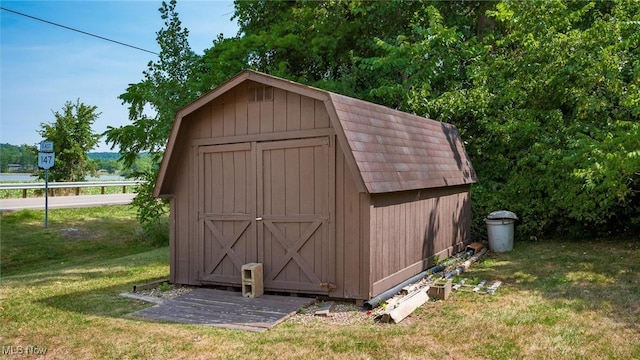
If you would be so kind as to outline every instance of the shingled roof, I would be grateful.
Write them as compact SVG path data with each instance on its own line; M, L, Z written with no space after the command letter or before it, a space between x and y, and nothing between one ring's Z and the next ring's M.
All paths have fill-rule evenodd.
M353 98L310 87L250 70L246 70L184 108L177 114L160 170L154 194L158 196L182 120L188 114L244 81L249 80L295 92L323 101L327 107L332 126L336 131L341 147L345 150L347 161L356 166L358 174L354 174L360 188L370 193L382 193L459 185L475 183L477 179L458 132L455 126Z
M476 183L476 176L455 126L391 109L386 107L336 94L328 93L366 187L370 193L378 193Z

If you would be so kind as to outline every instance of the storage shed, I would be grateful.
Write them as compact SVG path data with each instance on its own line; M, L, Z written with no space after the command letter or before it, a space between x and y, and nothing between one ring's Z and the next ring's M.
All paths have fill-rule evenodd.
M172 128L153 195L170 199L170 281L177 284L241 286L241 266L254 261L264 265L264 290L325 295L335 298L367 300L429 267L438 256L447 256L461 251L471 240L470 188L476 177L457 130L451 125L252 71L244 71L179 111Z

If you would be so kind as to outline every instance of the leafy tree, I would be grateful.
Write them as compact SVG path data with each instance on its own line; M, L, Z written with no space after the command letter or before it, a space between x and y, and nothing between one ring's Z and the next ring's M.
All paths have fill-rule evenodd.
M192 86L198 95L201 95L227 80L232 76L250 67L249 62L251 48L247 41L238 37L232 38L225 38L221 35L219 35L211 48L205 50L203 55L197 59L196 69L191 80Z
M61 111L54 111L55 123L41 123L42 130L38 131L43 139L54 142L55 158L54 167L49 170L49 181L84 181L87 174L95 174L95 163L88 158L87 153L95 147L99 141L100 135L93 132L91 127L100 114L96 112L97 107L83 104L78 98L75 104L69 101L65 103ZM39 170L38 175L40 179L44 179L44 172Z
M382 53L376 42L376 38L392 41L399 35L410 31L410 22L423 5L421 2L390 1L382 2L342 1L261 1L254 2L237 1L235 5L235 15L243 35L239 42L244 46L248 64L254 69L284 78L365 99L370 99L371 84L378 75L368 71L364 71L356 65L359 59L371 57Z
M26 145L26 144L19 146L8 144L0 144L0 172L8 172L8 164L18 164L22 166L24 171L33 171L37 165L37 150L35 146Z
M144 153L139 155L137 160L128 168L123 171L120 175L126 178L136 178L137 174L144 173L148 173L153 172L154 166L152 157L148 154Z
M89 158L94 161L98 170L104 170L111 174L113 174L117 171L121 169L121 163L118 161L120 157L120 153L110 152L92 152L88 154Z
M107 144L111 144L112 148L119 146L125 168L132 168L141 152L148 152L156 165L160 162L176 112L199 95L198 91L192 88L193 84L191 80L199 57L192 51L188 42L188 30L182 27L176 8L176 1L172 0L168 3L163 1L159 11L164 22L164 27L158 31L156 39L161 48L158 61L148 63L148 68L143 73L143 78L140 82L132 84L119 97L129 108L129 120L133 123L117 128L111 127L105 132ZM131 175L145 181L132 203L138 207L138 216L143 223L153 222L164 213L166 208L151 196L157 174L157 166L151 167ZM149 108L153 114L149 115Z
M117 171L119 170L120 165L118 161L116 160L111 160L97 159L92 161L96 162L95 163L98 170L103 170L109 173L109 174L113 174Z
M525 218L519 227L520 233L534 236L551 233L581 235L586 231L628 231L640 222L639 191L640 143L638 116L638 84L639 74L637 21L640 13L637 2L556 2L500 2L485 14L495 20L495 31L481 38L451 24L436 7L428 7L429 16L415 26L412 34L392 42L378 41L387 54L363 62L374 70L397 69L404 75L401 82L383 79L373 93L402 100L399 105L406 110L457 124L461 129L481 181L474 188L474 210L477 226L489 211L507 207Z

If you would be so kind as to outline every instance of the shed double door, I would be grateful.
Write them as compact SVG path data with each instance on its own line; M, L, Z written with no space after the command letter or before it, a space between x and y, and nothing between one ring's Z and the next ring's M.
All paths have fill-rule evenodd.
M332 161L334 150L330 137L307 139L206 146L199 146L199 223L202 266L201 281L219 284L241 285L241 265L251 262L263 262L265 290L274 290L319 293L327 293L334 266L334 238L330 232L330 209L333 205Z

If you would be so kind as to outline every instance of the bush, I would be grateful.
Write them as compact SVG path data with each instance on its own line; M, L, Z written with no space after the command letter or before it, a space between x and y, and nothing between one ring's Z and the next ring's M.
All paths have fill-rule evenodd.
M168 216L163 216L154 220L150 220L146 222L141 224L141 232L139 235L142 241L151 245L156 246L165 246L169 245L170 235L170 229Z

